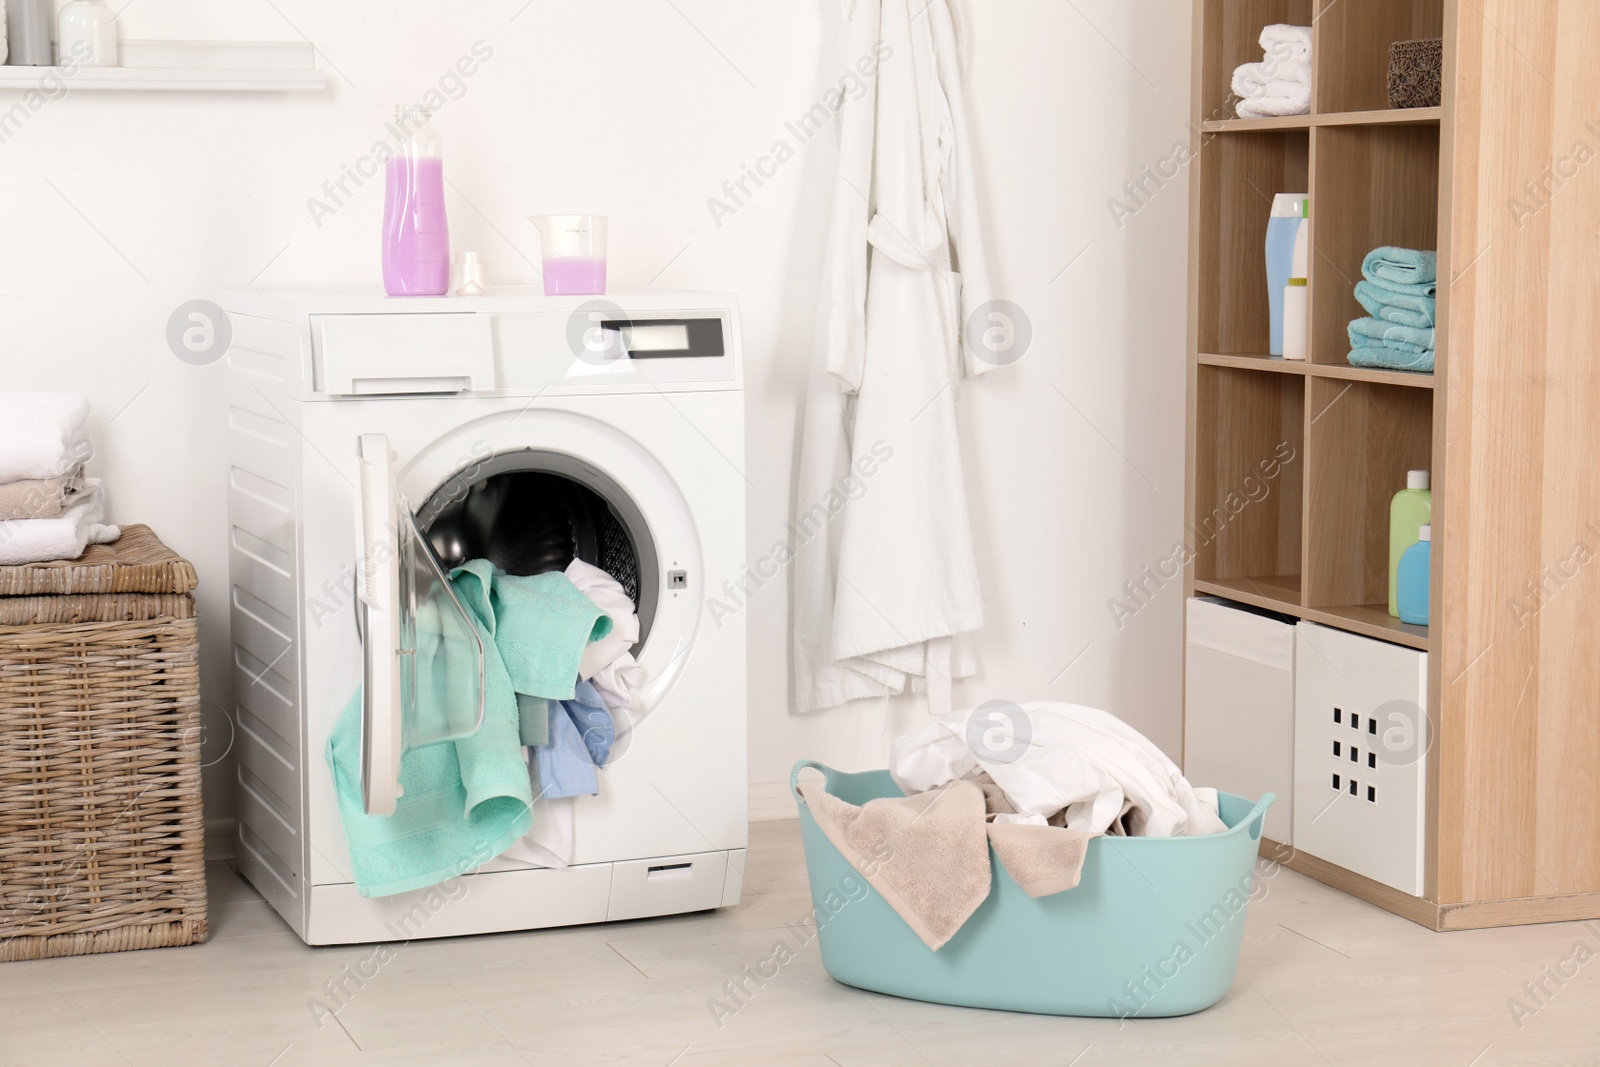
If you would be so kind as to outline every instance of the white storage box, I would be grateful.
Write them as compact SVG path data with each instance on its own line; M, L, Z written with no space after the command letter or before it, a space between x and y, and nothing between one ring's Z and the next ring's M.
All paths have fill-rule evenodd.
M1432 737L1427 717L1427 654L1302 621L1297 628L1296 674L1294 843L1297 849L1414 896L1424 895L1424 848L1426 805L1426 754Z
M1260 613L1220 598L1191 598L1187 605L1187 658L1185 674L1185 774L1192 783L1251 798L1274 792L1278 800L1268 812L1264 836L1283 844L1292 843L1295 805L1294 769L1295 626L1281 616Z

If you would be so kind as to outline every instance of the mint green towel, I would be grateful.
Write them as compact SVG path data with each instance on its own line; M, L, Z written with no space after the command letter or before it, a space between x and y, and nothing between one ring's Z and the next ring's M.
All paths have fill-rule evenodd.
M1437 281L1431 281L1424 283L1405 283L1367 277L1363 279L1372 286L1382 289L1385 294L1393 294L1420 297L1437 298Z
M451 581L483 638L485 655L484 722L479 732L452 744L438 744L404 753L399 777L404 791L392 817L371 816L364 813L360 787L361 747L361 695L359 689L329 737L327 750L358 893L370 898L430 887L474 869L505 850L531 827L533 795L523 746L518 694L570 700L585 644L610 632L611 621L560 572L528 578L508 575L477 559L451 573Z
M1411 328L1367 318L1351 322L1348 333L1352 348L1347 358L1353 366L1423 372L1432 372L1435 368L1434 330Z
M1351 365L1361 367L1431 373L1435 370L1435 350L1417 350L1412 346L1405 350L1380 344L1353 348L1347 358Z
M478 558L451 572L452 582L475 612L493 619L489 625L516 693L559 700L572 699L583 651L588 642L610 635L613 620L596 606L559 570L533 576L511 575Z
M1432 296L1407 294L1387 287L1380 283L1363 280L1355 285L1354 296L1371 317L1411 327L1427 328L1436 326L1436 298Z
M1414 327L1368 317L1354 320L1349 324L1348 333L1352 347L1367 347L1374 343L1396 346L1410 346L1418 351L1434 349L1436 342L1436 330L1432 328Z
M402 757L400 780L404 792L392 817L374 816L365 813L361 793L361 689L357 690L331 734L327 748L357 891L364 897L381 897L429 887L470 871L498 855L528 831L532 822L532 786L519 741L516 699L497 650L480 625L485 641L485 704L483 728L466 739L407 751Z
M1412 285L1425 285L1437 282L1437 253L1432 251L1420 251L1390 246L1374 249L1365 259L1362 268L1362 273L1370 280Z

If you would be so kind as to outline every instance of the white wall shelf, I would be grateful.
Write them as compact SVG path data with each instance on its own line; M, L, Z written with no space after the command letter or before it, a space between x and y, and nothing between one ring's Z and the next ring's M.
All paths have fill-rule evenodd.
M297 42L121 41L121 65L113 67L67 66L0 66L0 90L56 89L56 82L41 84L52 73L72 91L98 90L275 92L280 91L314 91L326 88L326 73L314 67L314 49L310 44Z

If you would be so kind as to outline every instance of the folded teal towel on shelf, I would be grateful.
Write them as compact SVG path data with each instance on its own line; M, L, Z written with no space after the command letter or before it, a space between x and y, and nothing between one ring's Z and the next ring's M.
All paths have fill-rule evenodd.
M1349 336L1352 349L1347 358L1351 365L1372 368L1432 372L1435 366L1434 331L1411 328L1369 319L1360 319L1350 323Z
M1437 301L1433 296L1407 294L1364 279L1355 286L1354 296L1371 317L1412 327L1427 328L1435 326Z
M1407 326L1399 323L1367 317L1354 320L1349 324L1348 331L1352 347L1363 347L1375 343L1412 348L1418 351L1434 349L1436 342L1436 330L1432 328Z
M1403 283L1367 276L1364 280L1374 287L1381 290L1385 294L1391 294L1418 297L1435 298L1437 294L1437 280L1424 283Z
M1431 373L1435 370L1435 350L1416 350L1404 351L1398 348L1386 346L1381 344L1353 348L1347 358L1350 365L1359 367Z
M1420 251L1389 246L1376 249L1369 253L1362 266L1362 273L1370 280L1412 285L1424 285L1437 282L1437 253L1432 251Z
M531 828L533 793L522 733L538 734L543 700L519 702L519 695L571 699L581 657L588 640L608 635L612 621L559 572L531 577L507 575L484 560L475 560L451 573L451 582L483 639L485 664L484 725L467 739L408 751L402 757L400 779L403 791L392 817L366 815L361 794L361 694L359 689L339 719L326 745L356 886L362 896L379 897L429 887L474 869L504 851Z

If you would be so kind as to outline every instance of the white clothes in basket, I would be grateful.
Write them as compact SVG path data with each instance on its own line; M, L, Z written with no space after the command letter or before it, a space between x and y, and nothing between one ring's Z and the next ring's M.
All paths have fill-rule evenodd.
M891 750L890 773L906 794L932 790L950 781L986 772L1006 794L1021 816L1011 821L1063 825L1075 830L1149 837L1194 836L1221 832L1228 829L1219 816L1216 789L1192 787L1178 767L1147 738L1110 713L1086 706L1056 702L1008 703L996 702L944 717L920 731L896 739Z

